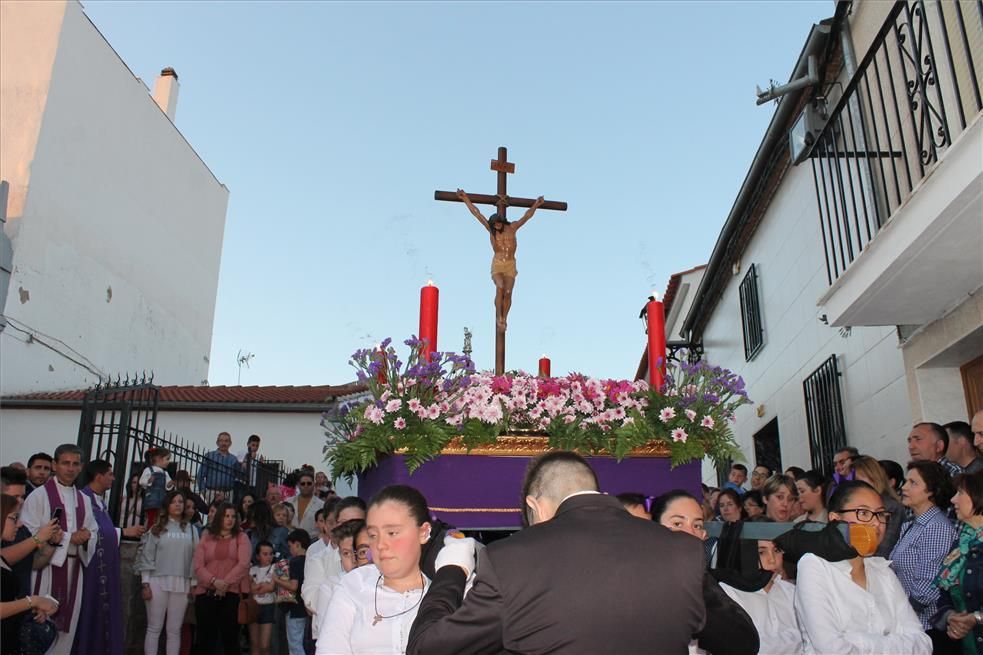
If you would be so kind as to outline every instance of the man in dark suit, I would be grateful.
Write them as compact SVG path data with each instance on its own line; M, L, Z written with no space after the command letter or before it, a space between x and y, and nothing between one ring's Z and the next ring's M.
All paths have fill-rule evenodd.
M481 554L473 587L462 601L468 574L467 566L439 566L410 632L407 654L418 655L501 653L581 653L585 654L686 653L689 640L704 626L705 612L703 597L704 554L691 537L629 515L616 498L598 493L598 481L586 461L574 453L557 451L542 456L531 462L524 487L526 518L531 527L488 546Z

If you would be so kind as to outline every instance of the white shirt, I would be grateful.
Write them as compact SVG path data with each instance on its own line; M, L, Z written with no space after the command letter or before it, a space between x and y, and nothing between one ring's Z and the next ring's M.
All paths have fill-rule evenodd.
M903 587L885 559L877 557L864 558L867 586L866 590L852 581L850 561L829 562L811 554L805 554L799 562L795 598L795 612L801 629L804 655L886 654L893 655L931 655L933 646L909 603Z
M759 655L799 655L802 651L802 637L796 621L794 606L795 585L779 578L774 580L770 591L761 590L754 592L742 591L723 583L719 583L721 588L748 613L758 632L760 643Z
M424 589L416 589L400 593L386 587L380 580L380 573L374 565L364 565L342 576L340 584L335 588L317 640L316 655L403 655L406 651L409 633L423 596L431 583L423 575ZM388 617L373 624L377 608L380 615Z
M299 513L299 502L302 495L298 494L286 500L285 502L292 505L295 511L291 527L295 529L302 529L308 532L312 540L321 539L320 530L317 526L315 516L317 511L324 506L324 502L315 495L311 496L303 516Z
M312 637L317 640L320 627L327 605L321 600L321 596L324 591L329 580L339 578L343 571L339 551L329 543L325 544L324 539L320 539L308 549L305 560L304 582L301 589L301 596L306 607L312 614Z
M273 575L272 570L273 566L261 566L257 565L250 568L250 578L254 584L271 583ZM274 603L276 594L274 586L274 591L261 594L253 594L258 605L266 605Z

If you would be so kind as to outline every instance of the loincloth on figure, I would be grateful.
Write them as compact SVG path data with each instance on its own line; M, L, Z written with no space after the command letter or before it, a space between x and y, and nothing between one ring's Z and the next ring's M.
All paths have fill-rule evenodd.
M517 277L516 261L514 259L506 260L493 259L491 265L491 274L493 278L496 274L501 274L513 278Z

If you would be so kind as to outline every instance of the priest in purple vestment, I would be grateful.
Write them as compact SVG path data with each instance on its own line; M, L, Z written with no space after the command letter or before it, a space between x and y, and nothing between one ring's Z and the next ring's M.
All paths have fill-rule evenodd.
M58 638L48 655L69 655L73 645L82 603L82 589L86 576L85 572L95 552L98 526L94 518L90 500L73 485L81 470L81 450L76 444L63 444L56 449L53 464L54 476L31 493L24 502L20 514L22 523L33 533L53 519L58 520L63 535L47 566L33 572L31 584L34 595L50 595L59 602L59 611L53 618L58 631Z
M81 492L89 498L98 529L95 551L88 565L82 592L82 605L71 655L122 655L124 648L124 635L119 541L121 536L138 538L144 533L144 527L140 525L119 529L113 525L104 496L113 487L114 473L110 462L96 459L86 465L86 479L90 482Z

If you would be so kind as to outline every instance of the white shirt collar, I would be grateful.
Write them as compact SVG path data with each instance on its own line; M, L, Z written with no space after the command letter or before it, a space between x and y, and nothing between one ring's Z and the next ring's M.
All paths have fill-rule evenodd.
M589 490L584 490L586 491L581 491L570 494L563 498L558 505L559 506L568 499L576 496L594 494L600 495L601 492Z

